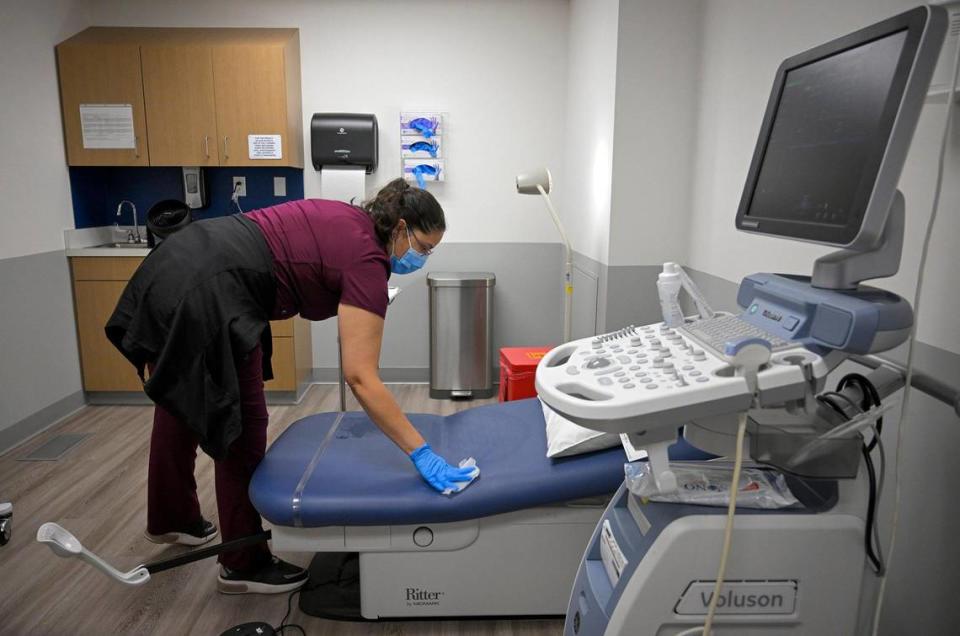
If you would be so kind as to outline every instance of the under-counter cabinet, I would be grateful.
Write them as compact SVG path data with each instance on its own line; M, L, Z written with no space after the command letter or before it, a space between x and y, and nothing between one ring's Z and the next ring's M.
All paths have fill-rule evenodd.
M93 400L101 402L124 401L123 394L141 393L142 385L133 366L113 347L104 334L104 327L128 281L142 261L142 257L76 256L70 258L77 329L84 389ZM312 342L309 322L298 317L290 320L271 322L274 379L264 385L270 401L290 401L298 399L309 381L312 370Z
M118 300L128 281L143 259L135 257L73 257L71 261L77 331L84 390L90 392L138 392L142 390L142 385L135 369L116 349L105 336L104 328L115 307Z
M57 46L61 91L62 112L69 165L231 166L274 166L303 167L303 156L299 37L297 29L189 28L135 28L91 27ZM86 148L81 127L80 105L131 104L136 145L131 149Z

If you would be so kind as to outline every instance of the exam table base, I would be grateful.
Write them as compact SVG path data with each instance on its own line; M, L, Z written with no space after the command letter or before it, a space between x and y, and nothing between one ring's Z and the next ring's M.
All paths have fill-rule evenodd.
M324 528L274 527L274 549L338 553L359 552L359 616L350 606L356 602L349 562L340 573L315 561L311 569L314 579L303 594L301 608L305 613L352 619L524 616L561 616L565 613L582 552L605 508L606 498L597 504L542 507L458 523L415 526ZM340 578L341 585L327 585L312 591L313 585ZM420 547L413 541L414 533L421 544L432 534L432 545Z

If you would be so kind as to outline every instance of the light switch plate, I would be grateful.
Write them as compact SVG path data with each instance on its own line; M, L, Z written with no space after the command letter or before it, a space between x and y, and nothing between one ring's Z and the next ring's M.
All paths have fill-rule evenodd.
M274 177L273 182L274 196L280 197L281 196L286 196L287 193L286 188L286 177Z

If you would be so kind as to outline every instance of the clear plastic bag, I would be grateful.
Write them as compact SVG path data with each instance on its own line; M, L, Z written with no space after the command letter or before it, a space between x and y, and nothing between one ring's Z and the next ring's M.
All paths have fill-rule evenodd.
M729 494L733 469L732 465L712 465L704 462L688 463L671 463L670 467L677 479L678 491L662 495L657 488L648 462L625 463L625 477L627 488L636 495L652 501L726 507L729 503ZM802 507L789 489L783 475L775 471L755 468L742 468L738 487L737 508L771 509L794 508Z

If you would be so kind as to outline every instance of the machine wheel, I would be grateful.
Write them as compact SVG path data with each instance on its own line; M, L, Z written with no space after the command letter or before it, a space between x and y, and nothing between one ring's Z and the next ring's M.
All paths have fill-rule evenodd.
M12 523L11 519L7 518L0 521L0 545L4 545L8 543L11 537L12 531Z

